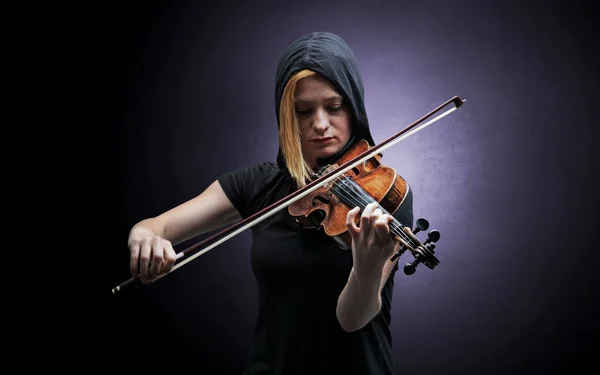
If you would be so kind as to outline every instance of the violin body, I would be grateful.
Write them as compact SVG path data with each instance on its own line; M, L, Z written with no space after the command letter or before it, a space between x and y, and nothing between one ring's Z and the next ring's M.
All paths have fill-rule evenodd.
M326 234L334 238L342 248L351 248L351 238L347 229L346 220L348 212L357 205L363 208L369 203L376 201L387 213L392 214L398 209L406 197L408 189L407 182L392 168L381 164L380 155L376 155L348 171L344 175L307 195L288 206L288 211L303 228L322 228ZM364 140L360 140L353 145L338 159L334 165L325 167L320 173L326 173L365 152L372 147ZM361 204L353 204L357 200ZM357 216L357 224L361 217Z

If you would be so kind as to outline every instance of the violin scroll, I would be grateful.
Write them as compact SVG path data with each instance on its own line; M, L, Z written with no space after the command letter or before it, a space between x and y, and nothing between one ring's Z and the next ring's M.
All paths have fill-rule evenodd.
M435 252L436 242L440 239L441 233L437 230L431 230L428 234L425 242L421 243L415 235L418 232L427 230L429 227L429 222L423 218L419 218L416 222L416 228L412 230L412 234L409 230L404 230L418 246L410 249L414 257L414 261L405 263L403 271L406 275L410 275L414 274L418 265L423 263L428 269L433 269L441 262L434 256ZM403 254L408 248L405 244L402 244L390 261L393 261Z

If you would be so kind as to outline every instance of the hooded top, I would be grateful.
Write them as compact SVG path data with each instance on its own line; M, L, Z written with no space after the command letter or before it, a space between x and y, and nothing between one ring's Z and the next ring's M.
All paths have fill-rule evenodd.
M279 129L279 106L287 82L295 73L304 69L308 69L318 73L329 79L352 109L353 135L348 143L338 154L329 159L332 160L342 153L356 140L365 139L371 146L375 145L369 128L369 124L364 103L364 91L361 74L354 54L348 45L340 36L327 32L314 32L303 36L293 42L284 52L278 65L276 73L275 101L277 123ZM287 170L281 148L279 148L277 159L278 166L282 170Z
M258 309L255 329L244 375L320 375L339 374L350 375L393 375L394 360L391 345L391 310L394 280L397 263L381 291L382 310L364 327L354 332L344 332L336 317L337 301L348 280L353 264L352 251L340 248L335 241L319 230L301 228L287 210L281 210L252 227L251 265L257 284ZM342 38L331 33L315 32L296 40L285 52L277 69L276 102L280 102L286 82L296 71L310 69L326 77L333 83L352 109L353 135L345 148L352 144L353 140L364 139L374 146L364 105L362 81L354 55ZM244 219L276 203L296 190L296 185L289 177L280 149L276 161L256 164L220 176L219 181L225 193ZM403 225L412 226L412 193L409 188L406 200L393 214Z

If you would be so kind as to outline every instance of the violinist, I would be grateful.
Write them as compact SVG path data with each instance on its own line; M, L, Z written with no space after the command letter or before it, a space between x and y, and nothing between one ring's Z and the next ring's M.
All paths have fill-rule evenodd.
M344 221L351 241L351 248L345 248L321 230L303 227L287 210L281 210L252 228L251 264L256 280L259 307L254 339L248 354L244 375L273 374L394 374L390 325L393 289L397 263L390 261L399 245L390 234L390 216L372 203L362 209L350 207ZM314 32L298 38L284 51L276 71L275 96L279 149L275 159L224 173L196 197L160 215L140 221L131 228L128 240L131 274L145 284L170 271L175 262L174 245L227 224L244 219L305 186L314 177L311 173L334 161L360 139L374 145L365 108L362 78L353 52L340 36L326 32ZM409 228L413 225L412 190L407 186L402 203L393 213L395 219Z

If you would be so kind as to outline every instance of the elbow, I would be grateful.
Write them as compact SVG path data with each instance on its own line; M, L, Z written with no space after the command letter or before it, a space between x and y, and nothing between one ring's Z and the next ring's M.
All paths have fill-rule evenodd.
M338 309L337 318L338 323L345 332L350 333L355 332L361 329L365 326L371 321L372 317L360 319L357 317L348 316L347 314L341 314Z
M379 314L382 305L378 303L365 310L351 308L339 303L336 310L336 316L338 323L344 331L349 333L357 331L364 327Z
M342 320L338 319L338 321L341 327L346 333L350 333L355 332L359 330L364 327L365 324L360 325L360 324L353 323L349 322L345 322Z

